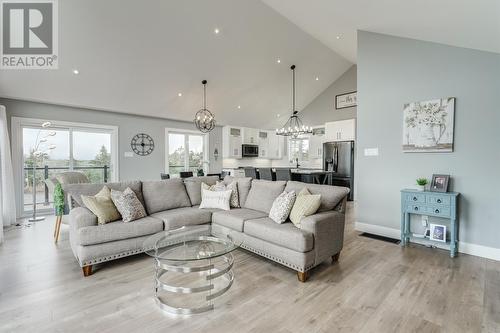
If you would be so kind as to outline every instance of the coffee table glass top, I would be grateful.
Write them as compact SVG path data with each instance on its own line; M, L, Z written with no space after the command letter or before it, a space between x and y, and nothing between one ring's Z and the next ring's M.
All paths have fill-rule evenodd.
M241 242L234 241L230 236L213 236L210 225L198 225L194 226L185 226L178 229L160 232L146 239L144 243L144 248L147 254L157 259L171 261L191 261L208 259L221 256L233 251L241 245Z

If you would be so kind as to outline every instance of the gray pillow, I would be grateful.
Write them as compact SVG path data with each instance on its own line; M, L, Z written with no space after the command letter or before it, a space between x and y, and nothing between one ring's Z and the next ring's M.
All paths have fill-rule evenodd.
M240 207L243 207L246 200L251 187L251 183L252 179L251 177L238 177L226 176L223 181L226 186L236 180L237 184L239 200Z
M257 180L253 179L251 185L251 187L246 200L243 207L260 211L265 212L269 214L274 201L285 189L286 181L277 181Z
M147 181L143 182L143 193L146 209L149 214L181 207L190 207L191 203L186 190L184 183L180 178L156 181Z
M111 198L114 204L122 217L123 222L130 222L147 216L146 211L134 192L130 188L126 188L123 192L115 190L111 190Z
M345 196L350 192L349 188L337 186L324 185L304 183L295 181L288 181L285 189L288 193L290 191L294 191L299 194L303 188L307 188L311 194L321 194L321 203L318 212L321 212L331 210L336 207Z

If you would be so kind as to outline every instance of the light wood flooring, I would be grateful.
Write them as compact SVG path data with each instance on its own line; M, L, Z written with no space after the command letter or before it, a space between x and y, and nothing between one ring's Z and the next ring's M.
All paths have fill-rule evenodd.
M6 241L0 248L0 332L253 332L480 332L500 332L500 262L464 255L451 260L447 252L415 245L402 249L397 245L362 237L353 229L354 209L349 205L344 249L339 262L334 265L326 263L314 269L308 282L300 284L294 271L239 249L235 254L235 283L229 292L217 300L215 310L209 313L187 317L177 317L165 314L158 309L152 298L153 264L151 257L139 255L96 266L94 274L85 279L69 247L67 226L62 225L59 245L52 243L54 218L28 227L14 227L5 232Z

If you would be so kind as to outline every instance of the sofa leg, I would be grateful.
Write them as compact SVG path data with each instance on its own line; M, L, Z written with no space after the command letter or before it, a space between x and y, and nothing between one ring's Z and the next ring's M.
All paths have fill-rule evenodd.
M340 256L340 252L332 256L332 264L337 262L338 261Z
M92 265L88 265L90 266L86 266L82 267L84 277L87 277L91 275L92 273Z
M298 271L297 274L298 280L301 282L306 282L309 276L309 275L308 271L304 272L302 272Z

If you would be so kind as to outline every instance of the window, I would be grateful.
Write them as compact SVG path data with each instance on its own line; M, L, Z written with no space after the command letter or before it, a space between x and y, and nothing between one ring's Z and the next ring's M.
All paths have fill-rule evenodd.
M291 138L288 140L289 146L289 152L290 162L294 162L297 158L300 161L307 161L309 158L309 138L303 137L299 137L297 138Z
M202 169L206 172L208 170L207 166L208 162L207 154L208 140L208 136L195 132L172 130L167 130L166 136L167 144L166 143L167 150L166 155L167 157L166 172L173 176L178 176L181 171L192 171L195 175L198 169Z
M85 173L92 183L102 183L117 179L117 150L114 145L117 141L117 131L115 127L111 127L54 121L50 127L41 129L42 120L12 117L13 137L13 147L22 147L13 151L15 174L19 188L18 212L25 216L33 210L33 180L35 176L37 210L49 212L53 206L53 193L50 193L44 182L45 179L51 178L58 173L73 170ZM44 152L42 158L34 166L34 153L38 135L38 139L46 137L47 140L40 145L38 150ZM47 136L52 131L55 135ZM47 149L52 145L55 149Z

